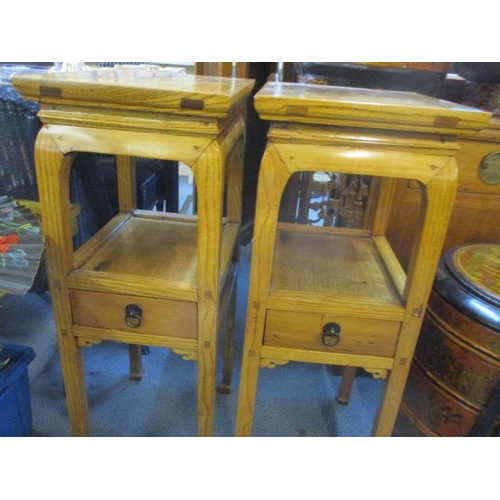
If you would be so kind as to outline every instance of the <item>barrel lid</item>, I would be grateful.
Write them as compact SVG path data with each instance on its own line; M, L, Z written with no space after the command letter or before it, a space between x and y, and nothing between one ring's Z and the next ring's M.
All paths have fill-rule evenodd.
M461 283L472 292L491 302L494 305L500 307L500 245L492 244L471 244L457 248L450 252L444 254L444 260L445 264L453 276Z
M485 324L494 330L500 332L500 245L487 243L478 243L455 247L443 253L434 284L436 290L458 309L462 311L469 316Z

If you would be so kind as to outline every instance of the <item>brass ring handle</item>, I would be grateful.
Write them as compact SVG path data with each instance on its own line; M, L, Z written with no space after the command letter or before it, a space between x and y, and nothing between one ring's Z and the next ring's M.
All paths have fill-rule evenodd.
M140 307L134 304L130 304L125 307L125 315L124 320L127 326L131 328L138 328L142 322L141 318L142 314L142 311Z
M340 324L332 322L326 324L323 326L322 339L323 344L328 347L333 347L337 346L340 341L340 337L341 329Z

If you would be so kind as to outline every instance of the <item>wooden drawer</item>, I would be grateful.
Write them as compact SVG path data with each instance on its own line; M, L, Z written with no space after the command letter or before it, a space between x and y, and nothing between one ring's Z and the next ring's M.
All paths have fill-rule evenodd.
M138 297L136 296L77 290L71 290L70 293L73 318L74 323L80 325L106 329L168 336L180 338L197 339L197 310L196 303L190 302ZM140 325L134 328L127 325L125 321L126 307L131 304L139 306L142 312L140 320Z
M400 323L395 321L378 320L343 316L315 314L274 310L267 311L264 346L296 348L304 350L391 357L394 355L400 327ZM337 345L326 345L323 341L323 327L329 323L335 323L341 328ZM331 344L335 344L336 339L326 339Z

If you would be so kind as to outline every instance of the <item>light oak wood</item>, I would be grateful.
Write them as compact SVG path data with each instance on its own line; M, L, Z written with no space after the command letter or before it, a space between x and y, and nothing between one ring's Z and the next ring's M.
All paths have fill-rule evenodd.
M271 120L268 144L262 161L258 187L252 261L236 431L239 436L250 436L260 367L272 367L291 361L333 364L349 367L340 396L345 402L355 367L363 367L375 376L387 379L372 431L374 436L390 436L398 410L455 197L457 170L453 156L459 151L452 136L475 133L488 123L490 114L414 94L273 82L267 84L255 97L256 108L262 118ZM313 172L318 170L379 177L376 197L364 231L281 224L277 222L281 197L290 176L297 172ZM386 237L397 178L416 180L423 197L409 267L405 273ZM335 321L345 332L337 346L323 346L323 325Z
M74 324L98 328L117 330L123 329L130 332L157 335L164 335L169 332L176 337L197 339L197 308L195 302L186 302L138 297L134 295L127 295L74 290L70 292ZM130 304L137 305L142 310L141 322L139 326L128 326L124 320L126 306Z
M301 225L290 225L294 230L279 230L276 237L276 247L272 278L270 285L270 295L274 290L294 292L298 295L321 294L325 296L358 298L385 303L399 302L400 298L378 255L377 250L370 236L352 236L349 231L327 228L317 231L301 231Z
M104 339L138 345L154 345L168 347L188 360L195 360L198 365L198 403L197 414L199 435L213 435L214 422L218 334L231 303L241 216L242 163L245 128L244 114L245 104L254 84L252 80L140 72L113 69L39 75L20 75L12 82L23 97L40 101L39 117L44 124L36 142L36 164L47 245L50 280L70 422L74 435L88 435L90 431L81 347L98 343ZM69 173L74 151L117 155L120 213L77 251L73 251L69 227ZM148 157L183 162L192 169L197 187L197 215L190 217L135 210L134 173L132 157ZM136 302L144 308L141 326L132 329L125 325L123 307ZM225 356L224 377L227 385L231 359L228 345ZM224 205L224 190L229 194L228 209Z
M284 364L290 361L319 363L343 366L362 367L374 371L392 369L395 362L392 357L375 356L359 354L327 353L315 350L311 351L303 349L279 347L262 346L260 352L262 365L266 361L271 361L276 364Z
M125 331L123 328L119 330L105 329L79 325L75 324L73 327L73 333L77 338L79 346L83 347L93 345L105 340L142 346L143 345L152 345L160 347L169 347L173 352L180 353L191 353L188 359L193 360L197 360L197 340L183 338L174 336L150 334L132 331Z
M225 118L235 110L235 104L246 98L253 85L252 81L245 79L222 78L218 76L201 76L182 74L172 74L167 72L145 73L113 68L102 68L88 71L51 73L41 76L37 74L26 74L15 76L12 82L15 87L25 98L39 101L44 104L41 114L42 119L51 110L60 110L75 115L82 109L90 111L93 107L103 113L103 118L114 116L113 112L122 111L122 121L127 121L127 115L133 116L134 111L150 113L153 120L155 114L170 113L184 118L188 116Z
M358 318L333 314L329 315L310 314L301 312L293 312L274 310L268 310L264 338L264 345L275 347L287 347L315 351L362 354L390 357L394 355L400 325L396 322L368 319L363 321ZM335 322L341 327L340 342L332 348L322 342L322 326L330 322Z
M358 127L366 126L377 129L438 133L456 135L458 131L462 135L469 133L475 134L485 126L485 112L461 105L410 92L389 92L381 90L275 82L268 82L255 97L255 106L261 118L267 120Z

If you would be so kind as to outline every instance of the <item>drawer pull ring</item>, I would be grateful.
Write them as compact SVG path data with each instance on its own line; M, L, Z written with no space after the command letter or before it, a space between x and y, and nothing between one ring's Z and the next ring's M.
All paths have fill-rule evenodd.
M340 341L341 328L339 324L332 322L324 325L323 328L322 341L325 346L329 347L333 347L337 346Z
M125 316L124 318L126 325L132 328L137 328L141 325L141 321L142 311L140 307L134 304L130 304L125 307Z

